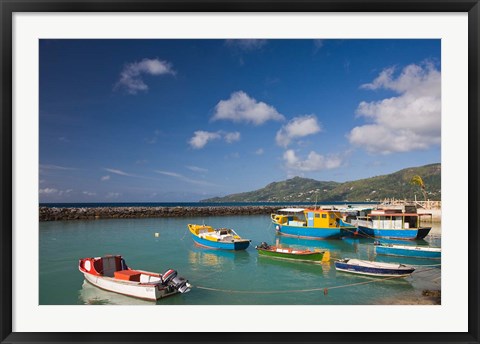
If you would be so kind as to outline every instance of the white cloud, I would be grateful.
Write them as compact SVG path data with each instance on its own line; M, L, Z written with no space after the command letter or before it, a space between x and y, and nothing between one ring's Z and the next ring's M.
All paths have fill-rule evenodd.
M49 165L41 164L39 165L40 169L55 170L76 170L76 168L71 167L67 167L55 165Z
M103 169L114 174L121 175L121 176L136 177L135 175L127 173L123 171L115 169L107 168L105 168Z
M236 141L239 141L241 136L239 132L230 132L225 134L224 138L227 143L232 143Z
M180 174L173 172L165 171L155 170L155 172L161 174L173 177L179 178L183 178L184 177Z
M39 194L44 194L48 195L52 194L56 194L58 193L58 189L52 188L46 188L42 189L39 189Z
M158 75L170 74L174 75L176 73L173 69L171 63L157 59L148 59L146 58L139 62L135 62L125 65L120 75L120 79L117 83L116 87L122 87L126 89L128 93L135 94L141 91L147 91L149 86L145 84L142 78L144 74L157 76Z
M255 153L257 155L263 155L264 153L264 149L262 148L260 148L256 150Z
M66 196L72 192L73 190L74 189L60 190L59 190L55 188L45 188L39 190L39 194L48 196L51 195L61 196L65 195Z
M106 198L118 198L121 194L122 193L114 192L109 192L108 194L107 192Z
M314 49L314 53L317 53L324 45L324 40L322 39L315 39L314 41L313 39Z
M285 164L286 169L292 171L300 171L305 172L318 171L328 169L332 169L340 167L343 163L343 159L337 155L324 156L317 153L313 151L310 152L305 160L301 160L296 154L295 151L290 149L290 150L285 151L283 157Z
M201 131L195 131L193 137L188 141L191 147L195 149L200 149L204 148L206 144L210 141L219 139L223 139L228 143L232 143L240 140L241 134L238 132L229 132L219 131L215 132Z
M267 40L263 39L227 39L225 42L226 45L232 47L237 48L241 50L248 51L256 50L261 48L267 44Z
M252 123L255 125L259 125L269 120L274 120L279 121L284 120L284 116L277 112L275 108L263 102L259 102L252 98L242 91L238 91L231 94L230 98L227 100L222 100L216 105L214 114L212 118L213 121L218 120L230 120L234 122L241 122Z
M88 191L84 191L81 193L87 196L94 196L97 194L94 192Z
M208 169L203 168L195 166L185 166L192 171L202 173L208 172Z
M189 141L190 146L195 149L200 149L204 147L209 141L217 139L220 139L221 137L220 133L216 132L199 131L195 131L193 136Z
M429 62L422 65L412 64L404 68L399 75L395 78L395 67L384 69L375 80L361 86L362 89L371 90L385 89L393 91L399 94L398 96L370 102L361 102L356 109L357 116L362 117L371 123L356 127L348 134L349 141L356 146L364 147L368 151L374 153L387 154L395 152L405 152L413 150L426 149L441 143L441 73Z
M152 137L145 138L145 142L147 142L149 144L155 144L157 141L159 137L162 133L161 131L157 129L157 130L154 131L154 136Z
M314 134L320 132L322 129L320 124L317 120L316 116L312 115L305 115L303 116L296 117L291 120L278 131L276 135L276 141L279 146L286 147L289 145L292 140Z
M156 170L153 172L160 174L176 178L177 179L193 184L208 186L213 186L215 185L211 183L206 181L201 180L197 180L189 178L178 173L169 171Z
M101 179L101 181L106 181L110 180L110 175L105 175L107 176L102 176Z

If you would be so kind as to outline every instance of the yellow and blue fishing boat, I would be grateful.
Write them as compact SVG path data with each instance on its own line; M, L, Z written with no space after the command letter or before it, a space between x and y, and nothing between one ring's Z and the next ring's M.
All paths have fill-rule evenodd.
M222 228L215 229L211 226L194 224L188 224L188 227L196 244L202 246L210 248L230 250L244 250L250 245L250 240L242 238L232 229Z
M336 239L356 231L356 227L349 224L343 221L340 211L329 209L313 209L291 208L278 209L278 213L271 214L271 218L278 235L279 234L290 236L311 239Z

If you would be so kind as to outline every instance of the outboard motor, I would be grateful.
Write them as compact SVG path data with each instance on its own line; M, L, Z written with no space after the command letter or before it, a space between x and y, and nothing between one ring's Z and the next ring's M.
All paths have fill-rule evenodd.
M181 293L185 293L190 291L190 288L191 286L185 278L178 276L177 276L171 280L170 285L171 285Z
M262 249L268 249L271 247L265 242L261 242L261 243L258 247Z
M168 269L162 276L162 283L163 285L167 285L177 290L181 293L185 293L189 291L190 291L191 286L186 279L177 275L177 271L176 271L172 269Z
M177 271L176 271L172 269L168 269L162 276L162 282L164 285L169 283L168 282L177 276Z

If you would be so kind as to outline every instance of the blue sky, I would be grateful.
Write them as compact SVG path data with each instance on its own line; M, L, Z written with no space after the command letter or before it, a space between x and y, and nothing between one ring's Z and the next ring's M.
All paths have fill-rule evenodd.
M162 202L195 201L210 197L258 189L272 182L299 176L325 181L330 180L342 182L395 172L403 168L441 162L440 40L202 40L40 40L40 141L39 192L40 202Z

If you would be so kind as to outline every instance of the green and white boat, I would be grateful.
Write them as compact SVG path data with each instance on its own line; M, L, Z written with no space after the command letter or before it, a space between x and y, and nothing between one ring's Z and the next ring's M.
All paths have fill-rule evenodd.
M284 248L275 246L271 246L264 242L263 241L260 245L255 247L260 255L262 256L280 259L284 259L300 261L312 262L317 263L324 262L328 262L330 259L330 251L322 251L318 250L312 251L308 249Z

